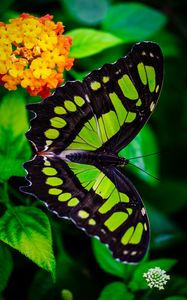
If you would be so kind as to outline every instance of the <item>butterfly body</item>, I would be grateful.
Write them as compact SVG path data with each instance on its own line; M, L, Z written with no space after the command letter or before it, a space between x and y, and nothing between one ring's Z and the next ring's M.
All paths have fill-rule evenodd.
M106 152L97 153L89 151L85 151L87 152L74 152L71 154L66 155L66 157L69 161L74 162L86 164L90 164L104 166L108 166L112 165L117 166L121 166L121 167L127 164L128 162L128 160L115 154L111 153L104 153Z
M33 195L39 199L43 200L49 209L60 217L68 218L89 235L95 236L108 246L116 259L129 263L139 262L144 256L147 250L150 238L148 217L139 193L126 175L122 167L128 164L128 159L120 157L119 151L128 145L146 123L157 103L162 84L163 72L163 60L161 50L157 44L149 42L143 42L135 45L126 57L119 59L116 63L104 65L101 69L92 72L82 81L67 82L64 86L57 88L54 94L40 103L28 105L28 109L34 112L35 116L31 121L31 128L25 136L35 145L36 154L32 160L24 164L27 173L28 186L22 187L22 191Z

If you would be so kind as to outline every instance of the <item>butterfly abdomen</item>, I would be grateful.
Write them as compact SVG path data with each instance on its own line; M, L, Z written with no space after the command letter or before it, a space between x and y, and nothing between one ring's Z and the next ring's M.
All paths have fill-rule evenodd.
M124 158L118 157L117 155L108 153L98 153L91 151L86 151L84 152L76 152L69 154L66 155L66 158L72 162L87 164L98 164L104 166L114 165L115 166L123 166L127 164L128 164L128 160Z

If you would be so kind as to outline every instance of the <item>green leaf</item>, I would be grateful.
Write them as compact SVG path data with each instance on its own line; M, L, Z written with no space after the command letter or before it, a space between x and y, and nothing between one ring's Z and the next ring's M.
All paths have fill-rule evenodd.
M99 300L132 300L134 299L134 295L128 291L124 283L120 282L113 282L105 287L102 291L98 299Z
M171 218L165 214L160 210L159 210L152 206L148 203L146 203L146 206L150 222L151 232L151 249L157 251L167 247L168 249L179 242L184 238L185 238L185 233L174 223L173 218Z
M76 58L81 58L89 56L98 53L107 48L123 43L123 41L117 37L109 33L100 31L98 30L86 28L80 28L67 32L67 35L73 38L73 44L70 51L70 55Z
M55 285L51 279L46 272L41 269L37 271L34 275L29 288L27 300L43 300L48 299L50 300L59 299L62 289L68 289L75 297L72 298L75 300L90 299L90 291L92 291L94 295L96 291L93 291L93 280L90 280L90 277L86 271L85 273L85 262L81 264L80 260L74 258L74 260L67 254L62 244L63 244L61 225L62 225L60 219L53 222L54 235L53 236L54 242L56 246L56 280ZM93 295L92 299L97 299Z
M0 11L1 14L9 8L14 1L15 0L5 0L7 1L3 1L1 2Z
M108 1L106 0L101 0L97 1L93 0L86 1L88 0L70 0L72 1L66 0L61 0L62 4L64 4L67 11L72 18L84 24L92 25L97 24L104 18L107 12L108 8Z
M179 294L182 295L187 295L187 278L184 273L184 277L173 274L172 277L172 284L170 284L170 294L173 295Z
M125 277L125 264L118 262L113 258L111 253L107 247L98 240L94 238L93 240L92 238L92 244L95 257L100 267L106 272L113 275L123 278Z
M123 41L127 43L146 39L154 34L164 26L166 22L166 17L160 12L156 10L141 3L126 3L122 4L116 4L110 8L106 17L103 22L103 30L108 31L123 39Z
M160 181L158 186L156 187L151 187L147 186L146 190L144 192L144 197L145 199L149 199L151 193L151 203L161 211L168 214L176 213L186 207L186 181L177 179L167 178L169 179ZM163 195L166 195L163 199ZM171 160L169 161L172 161L172 157Z
M87 71L85 72L76 72L76 71L72 69L72 70L69 71L69 73L73 76L75 80L79 80L82 81L85 76L89 74L88 73Z
M1 292L6 288L8 281L13 269L13 262L11 254L9 250L8 250L6 245L1 242L0 243L0 292Z
M156 177L158 177L158 168L159 166L158 155L154 155L137 158L141 156L152 154L158 152L158 148L156 139L154 133L151 129L151 127L147 124L131 142L130 144L129 144L123 149L119 152L119 155L128 159L133 158L130 162L131 163L135 165L135 166L129 165L125 166L125 168L137 175L142 179L147 182L151 184L155 184L155 186L158 182L152 177L141 170L135 167L136 166L140 168L144 170L150 174ZM147 149L147 144L149 144L149 146Z
M132 279L129 284L129 286L133 291L144 290L142 289L147 289L148 287L146 280L143 278L143 274L149 270L150 268L159 267L164 270L167 271L169 271L177 262L177 260L173 259L158 259L150 261L141 263L137 266L137 267L133 275Z
M39 208L18 206L17 207L9 209L4 213L0 220L0 240L6 243L12 247L19 251L30 259L39 266L44 269L52 273L53 278L55 278L55 260L52 248L52 243L51 230L49 222L47 217Z
M25 108L25 100L20 90L18 91L6 93L1 102L0 111L0 117L1 115L0 122L1 126L0 129L1 135L1 139L5 138L5 136L2 136L4 131L8 130L11 131L12 137L11 135L12 140L17 138L28 129L27 116ZM0 147L1 151L5 148L4 147L1 143Z
M23 162L24 162L30 158L31 151L28 142L25 137L25 133L28 129L28 124L27 115L25 107L25 100L23 96L20 91L7 93L3 98L0 105L0 162L1 160L0 169L0 180L3 181L8 180L12 176L24 176L25 174L22 167Z
M152 39L153 40L158 43L161 48L163 52L164 57L175 57L180 55L181 53L180 45L180 41L177 36L176 36L170 32L165 30L161 30L153 36Z
M152 235L151 242L151 249L161 250L162 248L172 246L172 245L177 243L180 238L181 240L182 236L181 231L172 221L169 217L164 214L159 210L147 203L146 206L150 222L151 232L151 237Z
M25 161L29 159L30 158L26 159L25 158L21 159L12 159L8 157L3 157L5 156L0 155L0 177L2 181L6 181L7 180L12 176L22 176L22 177L26 175L25 172L24 168L22 166ZM31 152L28 149L29 153Z

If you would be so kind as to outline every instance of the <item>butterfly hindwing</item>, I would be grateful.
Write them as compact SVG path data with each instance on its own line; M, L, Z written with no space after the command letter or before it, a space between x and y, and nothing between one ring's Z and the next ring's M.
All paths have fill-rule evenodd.
M29 174L26 178L31 182L30 186L23 188L23 191L34 194L38 198L44 201L49 209L54 212L60 217L65 217L70 219L80 228L84 230L90 235L98 237L103 242L108 245L114 256L124 262L137 262L144 256L149 239L149 226L147 216L140 197L137 191L127 177L114 167L100 169L92 165L86 165L69 162L67 163L58 158L54 159L48 158L47 160L41 157L35 156L34 161L26 162L25 167Z

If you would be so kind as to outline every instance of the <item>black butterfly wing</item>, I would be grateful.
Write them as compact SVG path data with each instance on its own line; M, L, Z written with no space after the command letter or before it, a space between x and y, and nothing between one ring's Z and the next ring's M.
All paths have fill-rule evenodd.
M100 127L101 136L106 136L105 132L109 131L108 137L104 138L104 142L100 149L100 150L111 151L114 153L118 152L128 144L137 134L146 123L157 104L162 85L163 77L163 58L161 50L157 44L150 42L142 42L134 46L131 51L126 57L119 59L116 63L105 65L99 70L93 72L85 78L84 82L88 86L92 86L94 81L95 86L100 88L89 90L88 94L92 101L93 110L98 119L103 119L103 124L105 124L105 118L111 114L111 123L109 122L104 128ZM109 128L105 128L108 124ZM110 133L110 126L112 131Z
M134 46L129 54L125 57L120 59L114 64L106 64L100 69L92 72L84 79L82 83L78 81L66 83L63 87L57 88L53 95L42 102L37 104L29 105L27 108L35 112L36 116L31 122L31 129L27 134L27 138L34 143L37 151L50 151L58 154L65 150L77 150L106 151L116 153L127 145L137 134L149 118L157 102L162 85L163 71L163 61L161 51L158 45L150 42L144 42Z
M95 166L86 164L86 165L62 161L59 157L48 158L40 156L35 156L34 160L24 164L28 172L27 178L31 185L22 188L22 191L33 194L36 197L44 201L48 208L60 217L64 217L70 219L80 228L86 231L89 235L97 237L104 243L108 245L113 254L114 258L124 262L133 263L140 261L146 252L149 240L149 225L146 213L139 195L136 189L124 174L114 167L100 169Z

